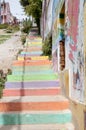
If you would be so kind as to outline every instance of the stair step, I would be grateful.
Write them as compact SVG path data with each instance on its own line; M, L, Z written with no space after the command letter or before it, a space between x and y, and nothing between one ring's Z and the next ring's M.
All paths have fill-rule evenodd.
M9 113L11 112L5 113L0 113L0 125L20 125L35 124L61 124L70 123L72 120L72 115L70 111L68 110L63 110L65 111L61 111L57 112L59 111L52 112L54 111L50 112L46 111L47 112L41 112L43 111L37 112L13 112Z
M18 96L4 97L3 96L0 100L0 103L9 102L7 103L12 102L21 102L19 101L24 102L50 102L48 101L53 102L59 102L57 103L62 102L67 102L68 104L68 99L62 95L56 95L52 96L22 96L24 97Z
M40 87L46 88L51 87L49 88L55 87L59 87L60 85L59 81L31 81L33 82L29 81L31 82L6 82L5 84L5 88L32 88L30 87L35 88L42 88Z
M33 45L35 44L29 44L29 49L31 47L42 48L42 44L36 45L37 44Z
M29 55L30 54L37 54L41 55L42 53L42 51L32 51L30 52L22 51L21 54Z
M52 89L4 89L3 92L3 96L29 96L33 95L31 96L35 95L39 96L40 94L40 96L47 95L57 95L61 93L61 89L59 88L54 89L50 88Z
M35 47L37 46L34 47L34 46L30 47L31 48L27 47L22 50L25 51L27 50L28 51L32 50L33 51L38 51L42 49L40 46Z
M35 60L29 60L32 58L28 58L30 59L22 61L17 60L13 61L13 64L19 64L23 63L21 64L30 63L52 63L52 61L46 60L39 60L41 59ZM26 58L26 57L25 56L25 58Z
M52 75L48 74L45 74L41 75L42 74L35 76L37 75L15 75L17 76L13 75L8 75L7 77L7 81L10 82L16 82L14 81L18 82L17 81L23 82L21 81L34 81L47 80L56 80L57 79L57 75L55 74L50 74Z
M10 125L4 126L0 126L0 130L75 130L73 124L71 123L68 123L64 124L43 124L39 125L41 124L35 125Z
M34 50L34 52L37 51L35 52L40 51L43 49L40 47L30 47L32 48L23 49L23 51L33 52Z
M44 111L51 110L55 111L56 110L64 110L69 108L69 104L68 100L64 97L60 95L56 96L23 96L25 97L18 96L12 97L14 96L10 97L4 97L1 99L0 100L0 112L16 111L23 111L21 110L25 111L23 110L28 111L26 110L30 111L33 110L37 111L44 110Z
M31 41L27 44L30 46L42 46L42 41L40 42L35 42Z
M37 66L50 65L52 62L48 60L44 60L46 61L37 61L33 62L29 61L17 61L13 62L13 66Z
M30 54L20 54L23 56L39 56L43 53L32 54L34 53Z
M42 40L40 41L31 41L31 44L38 45L42 44Z
M25 66L25 68L22 66L13 66L12 69L14 71L35 71L39 72L37 71L50 70L51 68L51 66L49 65L45 65L41 66L33 66L35 67L31 66L27 67L29 66Z
M22 74L27 75L33 75L34 73L34 75L47 74L51 74L55 73L51 70L45 70L41 71L38 72L38 71L33 72L35 71L30 72L32 71L23 71L25 72L21 71L14 71L13 70L12 75L24 75Z
M32 60L48 60L48 56L39 56L29 57L27 56L24 58L24 56L20 56L19 54L18 59L18 60L22 60L26 59L27 60L30 58Z

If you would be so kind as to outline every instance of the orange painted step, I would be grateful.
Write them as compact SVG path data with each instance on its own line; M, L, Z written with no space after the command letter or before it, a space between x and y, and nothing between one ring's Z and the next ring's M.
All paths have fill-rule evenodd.
M35 95L39 96L39 95L43 96L41 95L56 95L61 93L61 89L59 88L52 89L54 88L50 89L4 89L3 92L3 96L29 96L33 95L31 96Z
M37 111L44 110L42 111L47 111L50 110L48 111L52 110L50 111L54 110L52 111L64 110L69 108L69 104L68 101L58 101L60 102L55 101L51 102L53 101L49 102L17 102L17 100L12 101L14 102L4 102L6 103L2 102L0 104L0 112L4 112L19 111L35 111L33 110Z
M23 49L23 51L30 51L28 52L35 51L41 51L42 50L40 46L40 48L38 47L29 47L31 48Z
M53 62L52 61L46 60L42 61L41 60L37 61L33 62L35 61L17 61L13 62L13 65L16 66L21 66L25 65L28 66L32 66L30 65L34 66L37 65L35 66L39 65L37 66L42 65L49 65Z
M13 61L13 64L17 64L26 63L35 63L33 62L37 63L40 62L38 63L43 63L41 62L46 63L51 63L52 61L47 60L43 60L33 61L35 60L29 61L31 58L30 56L28 59L28 61L19 61L17 60ZM24 58L27 59L27 58L28 57Z

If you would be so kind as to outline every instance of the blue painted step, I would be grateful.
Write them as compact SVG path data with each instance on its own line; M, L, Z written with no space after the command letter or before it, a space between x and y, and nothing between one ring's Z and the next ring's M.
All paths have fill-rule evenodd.
M50 113L46 114L45 113L41 114L37 114L33 113L35 114L27 113L22 113L24 114L20 113L3 113L5 114L0 113L0 125L16 125L20 124L18 125L22 124L20 125L25 124L57 124L55 123L62 124L71 122L72 117L71 112L67 112L63 113L65 112L59 112L58 114L58 112L54 114L53 115L53 111L52 113L48 114Z

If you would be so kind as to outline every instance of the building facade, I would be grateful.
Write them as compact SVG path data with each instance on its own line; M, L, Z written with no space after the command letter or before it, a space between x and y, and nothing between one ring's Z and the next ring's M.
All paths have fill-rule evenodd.
M61 83L61 85L64 91L63 93L70 99L72 112L73 112L75 123L76 123L78 127L77 130L86 130L86 107L85 109L86 103L86 58L86 13L86 0L50 0L48 4L48 7L46 11L46 16L44 36L46 37L48 35L49 31L51 31L52 37L52 55L53 67L54 71L59 72L60 79ZM50 15L50 10L53 13L51 14ZM49 6L51 9L48 10Z
M1 15L0 13L1 17L0 16L1 20L1 24L8 23L10 23L12 20L12 15L10 11L10 7L8 2L3 1L1 4Z

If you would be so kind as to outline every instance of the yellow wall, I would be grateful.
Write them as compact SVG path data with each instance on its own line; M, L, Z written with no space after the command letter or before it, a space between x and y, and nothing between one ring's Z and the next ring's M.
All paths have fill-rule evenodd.
M76 129L74 130L84 130L84 113L83 113L85 109L86 111L85 105L79 103L71 100L69 97L69 71L67 70L62 71L64 72L60 72L60 81L62 89L62 93L68 98L69 98L70 104L70 108L72 112L73 116L73 122L75 125Z
M69 97L69 72L70 71L66 70L62 72L60 72L60 82L62 89L62 93L67 97Z
M86 129L84 129L84 111L85 109L86 111L85 106L86 105L78 103L74 101L70 100L70 107L73 115L73 119L76 127L76 130L82 130L86 130Z

